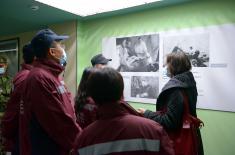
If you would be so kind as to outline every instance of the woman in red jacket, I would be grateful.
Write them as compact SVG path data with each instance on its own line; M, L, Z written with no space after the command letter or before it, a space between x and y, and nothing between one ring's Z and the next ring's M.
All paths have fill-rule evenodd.
M78 88L78 92L76 97L75 100L75 110L77 118L77 121L81 127L82 128L84 128L96 120L96 115L97 107L95 103L92 99L92 98L87 95L87 82L90 75L96 69L91 67L88 67L84 69L80 83Z

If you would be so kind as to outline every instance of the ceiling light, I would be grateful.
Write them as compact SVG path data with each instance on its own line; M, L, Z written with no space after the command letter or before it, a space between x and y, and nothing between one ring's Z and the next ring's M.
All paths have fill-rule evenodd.
M155 2L158 1L162 1L160 0L35 0L37 1L54 7L73 13L82 16L87 16L105 12L113 11L131 7L142 5L149 3Z
M39 8L39 6L35 5L33 5L29 7L34 11L37 11Z

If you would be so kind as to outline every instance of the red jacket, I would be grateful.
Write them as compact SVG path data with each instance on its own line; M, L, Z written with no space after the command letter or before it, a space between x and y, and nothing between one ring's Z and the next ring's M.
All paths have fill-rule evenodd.
M174 155L172 143L163 128L157 123L148 119L147 119L130 114L120 103L111 103L99 107L98 111L99 119L84 129L80 136L77 138L75 150L77 150L77 154L82 155L102 154L125 155L123 154L130 155Z
M98 119L97 112L98 107L97 106L91 97L87 97L85 101L85 103L78 103L76 104L81 104L77 107L81 106L80 109L77 109L77 120L82 129L86 127ZM122 106L131 114L139 116L143 116L140 114L133 108L127 103L123 101L122 101L120 105Z
M74 111L73 105L73 100L67 90L61 82L59 78L59 74L65 69L55 62L51 60L43 60L37 60L34 67L29 74L25 85L23 101L23 107L20 113L20 126L21 154L26 155L30 154L37 155L57 154L58 155L67 155L73 147L74 141L81 129L76 123L76 117Z
M18 138L19 118L19 111L20 101L22 90L22 86L23 82L27 77L30 71L33 67L32 65L26 64L22 64L22 69L16 75L13 80L13 84L14 88L12 92L9 100L7 104L6 110L2 118L2 135L5 139L4 146L5 151L13 151L13 147L16 147Z
M97 106L91 97L87 97L85 101L85 103L76 103L79 104L78 107L80 109L76 109L77 114L75 115L77 115L77 119L78 123L81 127L81 128L85 128L86 127L90 124L94 122L96 119L97 121Z

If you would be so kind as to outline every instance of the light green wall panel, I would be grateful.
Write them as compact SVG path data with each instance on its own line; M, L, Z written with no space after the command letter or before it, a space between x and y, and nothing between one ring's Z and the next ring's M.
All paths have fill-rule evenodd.
M188 2L183 4L166 7L158 8L142 12L135 13L93 20L83 21L79 21L77 29L78 33L77 65L78 71L78 77L77 81L79 82L82 72L84 68L91 65L90 62L91 57L102 51L102 40L104 37L132 35L164 31L187 28L206 26L230 23L235 23L235 1L220 0L222 1L211 0L207 1L195 0L196 1ZM235 113L224 112L205 110L198 110L198 116L205 122L205 126L202 130L202 134L204 143L205 155L235 155L235 145L234 141L235 137ZM151 110L155 110L155 105L136 103L131 103L132 106L136 108L143 107Z

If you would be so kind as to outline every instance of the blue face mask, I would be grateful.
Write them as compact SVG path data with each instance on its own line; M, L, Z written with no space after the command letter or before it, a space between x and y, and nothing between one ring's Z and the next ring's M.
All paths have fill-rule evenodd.
M166 74L168 77L172 77L172 76L168 68L169 67L166 68L167 72Z
M6 68L2 67L0 69L0 74L4 74L5 73L5 69Z
M67 56L65 50L63 48L63 54L61 58L59 59L60 63L61 66L65 67L67 64Z
M171 78L171 73L169 71L168 67L164 67L163 70L163 74L168 77Z

